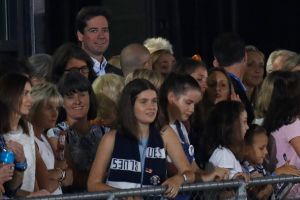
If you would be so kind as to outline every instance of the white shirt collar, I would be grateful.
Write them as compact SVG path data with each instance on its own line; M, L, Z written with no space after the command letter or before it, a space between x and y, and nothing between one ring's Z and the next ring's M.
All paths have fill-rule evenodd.
M91 58L93 61L94 62L93 69L97 76L101 76L105 74L106 74L105 70L106 64L107 66L107 61L105 57L102 58L102 62L101 63L97 60L95 58L91 57Z

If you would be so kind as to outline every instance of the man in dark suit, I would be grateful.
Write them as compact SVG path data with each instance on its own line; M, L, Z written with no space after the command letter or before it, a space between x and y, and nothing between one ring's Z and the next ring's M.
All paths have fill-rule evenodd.
M235 92L239 97L244 104L248 117L248 124L251 124L254 118L254 114L252 106L246 94L246 89L242 82L243 76L244 75L247 61L247 58L245 50L245 44L243 40L237 35L232 33L224 33L214 40L213 45L214 62L213 63L214 67L224 67L231 79Z
M109 45L110 38L109 29L109 25L110 17L109 13L105 8L96 6L88 6L82 8L78 13L76 17L76 31L77 37L81 44L82 49L84 49L91 57L94 62L93 68L97 76L103 75L107 73L112 73L117 74L122 76L123 75L122 71L118 68L114 66L109 64L103 55L107 49Z

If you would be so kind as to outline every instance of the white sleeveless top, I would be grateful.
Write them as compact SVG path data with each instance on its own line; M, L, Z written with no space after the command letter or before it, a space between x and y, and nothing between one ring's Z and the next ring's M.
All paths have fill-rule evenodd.
M44 135L42 134L41 136L42 140L41 140L36 137L34 139L38 147L38 150L48 170L50 170L54 169L55 161L55 159L53 151L49 143ZM55 191L50 194L56 195L63 194L60 185Z
M22 128L18 126L18 130L14 131L11 131L3 135L6 141L7 141L11 140L19 143L23 145L23 146L25 157L27 161L27 169L24 171L23 182L21 189L29 192L33 192L34 191L35 181L36 159L35 150L34 138L34 134L32 126L29 122L28 125L29 131L29 135L28 135L24 133Z

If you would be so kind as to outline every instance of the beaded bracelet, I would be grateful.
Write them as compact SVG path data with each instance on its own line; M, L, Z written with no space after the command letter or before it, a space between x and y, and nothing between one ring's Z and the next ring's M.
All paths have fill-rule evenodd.
M61 169L62 168L57 168L55 169L59 170L61 175L59 179L59 182L61 182L65 179L66 173L66 171Z

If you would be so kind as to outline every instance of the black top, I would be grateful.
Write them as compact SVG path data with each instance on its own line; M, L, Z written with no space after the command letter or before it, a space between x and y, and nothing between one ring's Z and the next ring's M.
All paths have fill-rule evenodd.
M123 76L123 74L122 70L108 63L107 64L105 68L105 72L107 73L111 73L116 74L122 76Z

